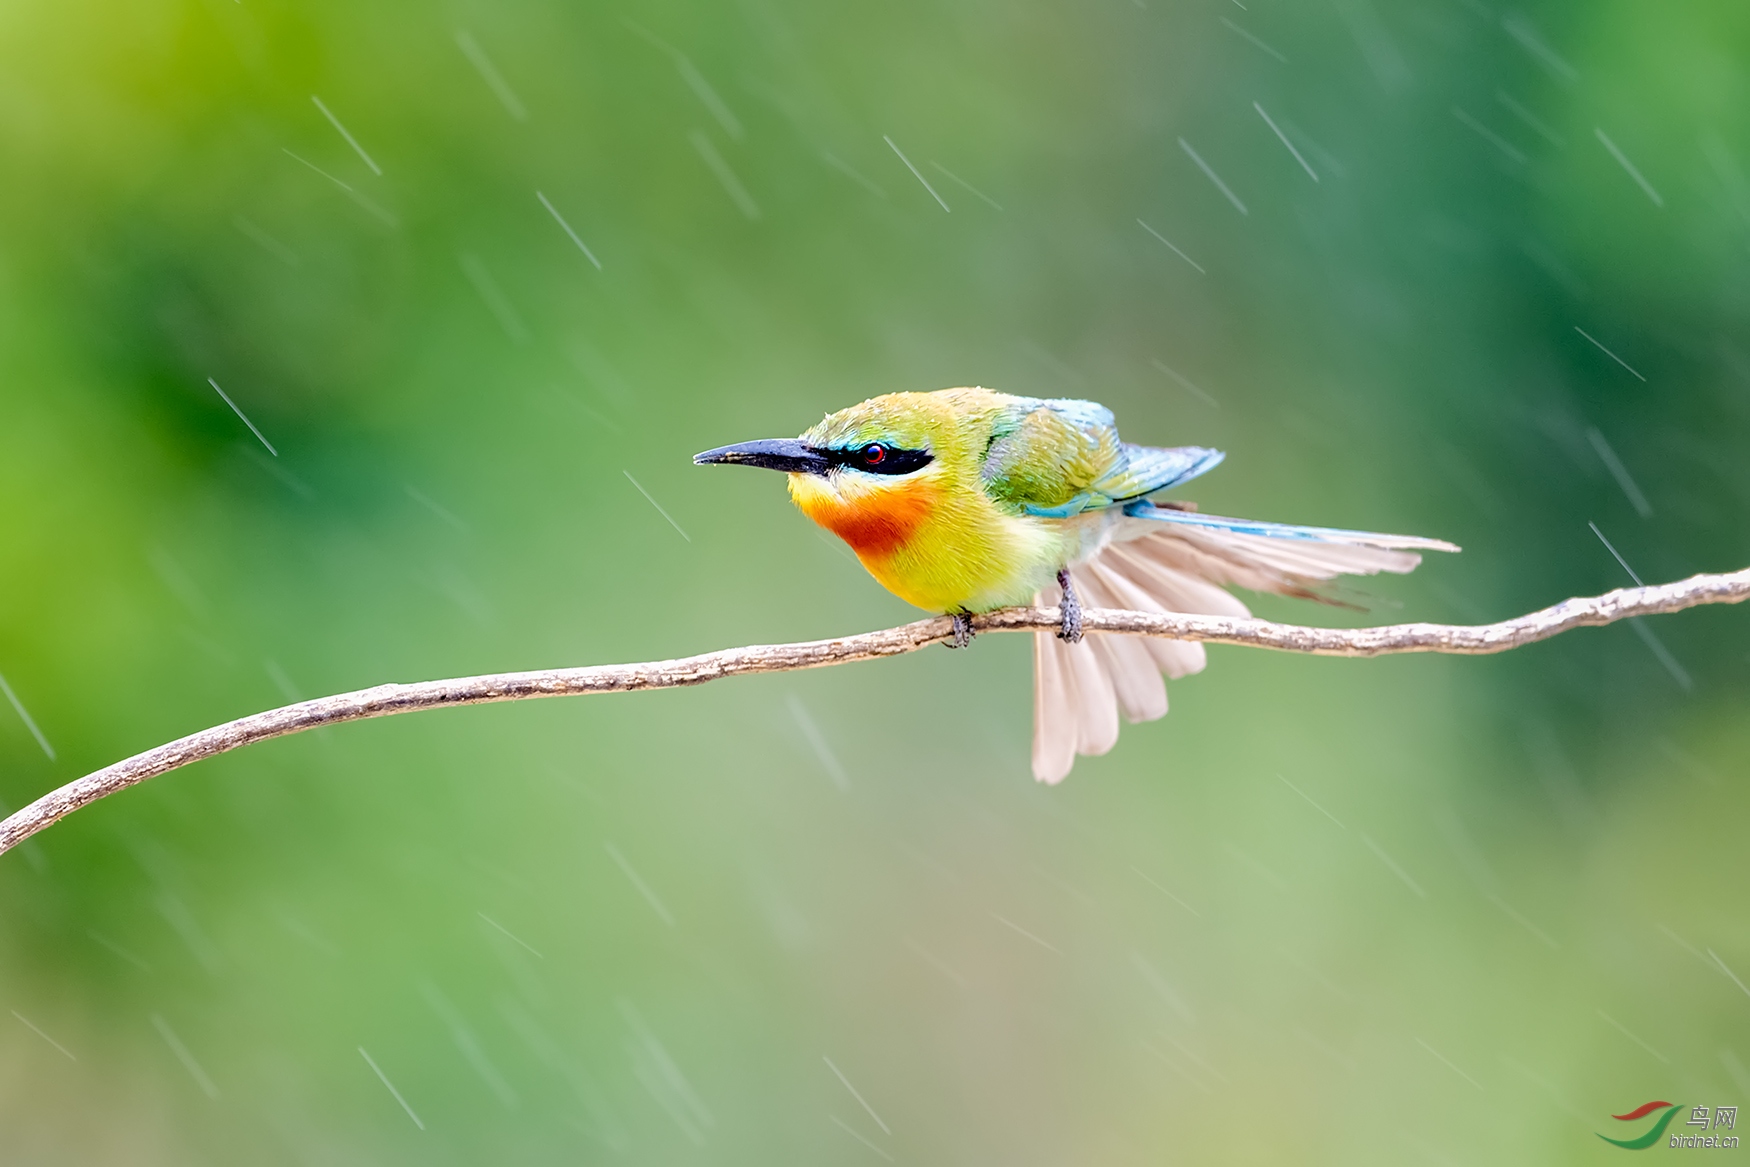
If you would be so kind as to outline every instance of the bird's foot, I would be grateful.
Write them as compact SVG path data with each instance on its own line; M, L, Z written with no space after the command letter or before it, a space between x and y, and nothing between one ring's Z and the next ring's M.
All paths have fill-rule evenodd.
M971 614L964 612L950 613L953 629L952 637L947 646L953 649L961 649L969 647L975 633L973 627Z
M1072 644L1082 641L1083 629L1082 608L1074 590L1067 568L1056 573L1062 594L1060 607L1061 622L1058 638Z

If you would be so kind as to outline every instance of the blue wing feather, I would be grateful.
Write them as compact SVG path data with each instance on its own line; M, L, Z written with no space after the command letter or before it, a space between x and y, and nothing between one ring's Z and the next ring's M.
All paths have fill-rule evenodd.
M1032 503L1023 507L1028 514L1049 518L1066 518L1085 511L1106 509L1179 484L1203 474L1224 460L1225 452L1201 447L1157 448L1123 444L1124 462L1093 483L1089 489L1060 504L1048 507Z
M1095 483L1093 489L1115 501L1126 501L1175 486L1210 471L1226 457L1223 451L1200 447L1155 448L1124 443L1125 464Z

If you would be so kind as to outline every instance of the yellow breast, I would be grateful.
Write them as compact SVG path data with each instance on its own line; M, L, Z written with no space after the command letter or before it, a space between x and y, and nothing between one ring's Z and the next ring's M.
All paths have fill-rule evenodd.
M980 611L1027 602L1054 575L1062 555L1062 539L1042 521L1004 513L980 490L967 488L942 475L927 473L894 480L854 474L790 475L790 494L801 510L817 523L844 539L868 571L886 588L911 604L934 612Z

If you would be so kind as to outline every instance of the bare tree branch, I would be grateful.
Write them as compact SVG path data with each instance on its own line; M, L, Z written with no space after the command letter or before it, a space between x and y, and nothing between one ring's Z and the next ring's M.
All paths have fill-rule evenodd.
M60 787L0 822L0 854L79 808L152 777L249 744L338 723L437 708L548 697L690 686L737 675L809 669L908 653L951 638L952 624L945 615L886 630L830 640L729 649L676 660L498 674L377 687L303 702L241 718L151 749ZM1083 615L1085 631L1248 646L1328 656L1367 657L1396 653L1428 652L1481 655L1502 652L1576 628L1717 603L1737 603L1750 598L1750 570L1703 576L1665 585L1616 590L1602 596L1570 599L1549 608L1490 625L1460 626L1419 623L1356 629L1326 629L1238 618L1088 608ZM1055 630L1060 622L1058 608L1013 608L975 617L977 631Z

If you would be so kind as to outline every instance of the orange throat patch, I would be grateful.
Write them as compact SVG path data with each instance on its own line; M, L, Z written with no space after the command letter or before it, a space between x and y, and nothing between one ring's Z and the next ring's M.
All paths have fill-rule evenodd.
M904 547L935 510L938 491L934 482L914 481L871 489L852 499L845 499L823 483L794 481L805 476L792 475L791 494L797 505L810 519L842 538L861 559L882 559Z

